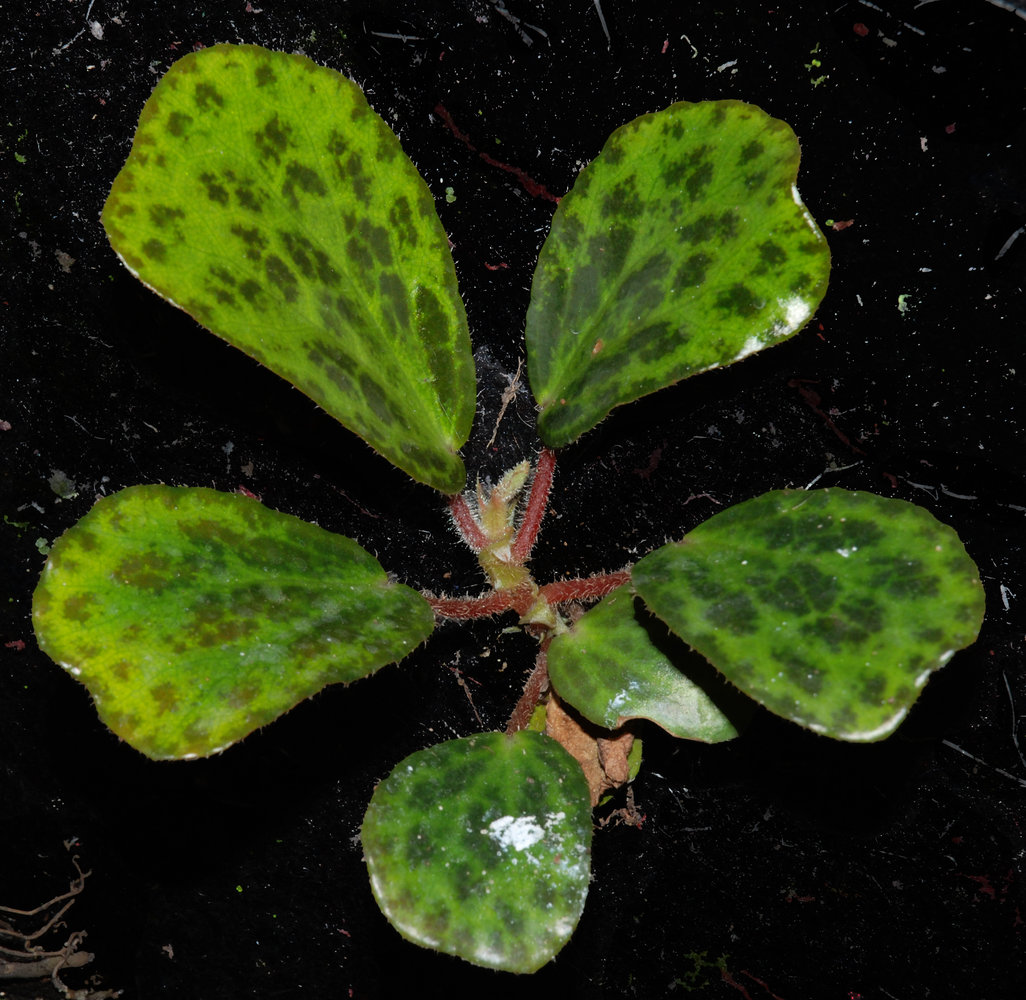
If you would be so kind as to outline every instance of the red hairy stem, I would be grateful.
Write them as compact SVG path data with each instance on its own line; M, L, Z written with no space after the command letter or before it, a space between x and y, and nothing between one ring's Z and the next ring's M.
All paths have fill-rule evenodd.
M554 451L544 447L539 456L522 522L511 547L511 560L514 565L523 565L528 559L539 532L547 505L548 496L552 483L556 459Z
M508 597L510 606L521 616L526 615L537 602L538 592L530 583L524 583L514 589L503 591Z
M630 569L585 578L552 582L541 587L540 594L551 604L559 604L567 601L592 599L602 597L630 581Z
M514 591L492 591L479 597L463 598L439 598L423 594L437 616L446 618L464 620L488 617L510 609L513 605Z
M510 717L506 729L506 734L510 735L524 729L530 721L533 712L548 684L547 655L548 639L542 645L537 655L534 667L525 684L523 692Z
M450 497L449 507L451 515L460 534L466 543L475 553L480 551L487 545L488 541L470 510L462 493Z

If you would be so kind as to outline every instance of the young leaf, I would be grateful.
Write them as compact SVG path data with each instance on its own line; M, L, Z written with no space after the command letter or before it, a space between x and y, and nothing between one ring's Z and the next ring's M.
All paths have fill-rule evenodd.
M550 644L547 657L550 680L560 696L594 724L614 731L630 719L647 718L677 737L712 743L733 739L738 731L707 691L682 669L688 652L677 639L668 635L662 623L645 612L629 587L623 587L609 595L576 622L571 632L555 637Z
M113 248L141 280L223 338L283 376L409 475L451 495L466 482L458 450L468 438L475 407L474 370L464 309L457 290L453 260L429 190L393 134L350 80L305 58L250 46L217 45L185 56L168 71L144 106L129 158L115 181L102 218Z
M539 732L523 731L510 735L491 733L451 740L408 756L377 786L363 822L362 839L374 895L389 920L406 939L489 968L520 973L534 972L554 957L571 936L583 909L589 881L592 822L588 787L580 767L558 743Z
M391 583L376 560L352 540L265 507L253 499L210 490L139 485L105 498L55 543L34 596L33 615L39 646L89 688L103 723L137 749L154 759L198 757L222 750L331 683L352 681L403 657L433 631L431 607L415 590Z
M831 490L770 492L718 514L689 533L682 542L666 545L640 560L632 571L633 584L650 609L745 692L777 714L830 737L856 741L881 740L898 726L933 671L975 639L983 619L984 594L977 568L953 530L916 505L867 493Z
M568 444L600 422L611 409L699 372L730 363L790 337L806 323L826 292L830 263L829 248L794 188L801 151L790 127L751 105L730 101L674 104L660 113L644 115L615 131L557 208L535 272L526 329L530 382L540 409L538 433L551 448Z

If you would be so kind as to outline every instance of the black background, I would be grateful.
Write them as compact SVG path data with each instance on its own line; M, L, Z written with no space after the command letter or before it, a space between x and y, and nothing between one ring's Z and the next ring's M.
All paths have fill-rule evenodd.
M1026 250L1026 209L1026 15L1012 3L733 3L602 0L608 40L594 1L196 2L1 2L2 286L0 290L0 551L4 555L0 634L0 903L24 908L63 890L72 871L65 840L93 872L69 922L85 930L104 984L139 998L474 996L884 998L1021 997L1026 910L1023 877L1026 766L1016 740L1026 708L1023 417ZM980 640L935 677L905 724L881 745L838 745L762 713L741 740L709 748L650 734L635 791L645 824L596 832L592 889L580 928L559 958L531 979L483 971L403 942L375 909L356 833L373 786L404 756L437 740L503 725L533 657L532 642L500 620L443 628L410 659L348 689L330 689L216 759L180 764L150 763L99 725L85 690L35 648L30 597L43 561L36 540L52 541L104 494L140 481L249 489L274 507L355 537L405 582L472 593L479 574L449 527L438 495L409 481L292 389L140 286L109 250L97 217L151 87L178 55L223 40L301 52L356 79L427 179L452 242L478 362L480 411L466 456L471 473L498 473L535 449L531 397L523 390L488 447L503 389L518 365L530 276L554 206L499 163L562 195L617 125L678 100L743 98L790 122L804 147L799 187L835 255L830 292L808 329L787 344L624 408L560 456L553 502L533 563L538 580L618 568L731 504L773 488L836 485L917 501L959 530L987 585L988 615ZM45 985L2 984L11 996L51 995ZM59 470L78 494L61 500L49 483ZM471 145L443 123L441 104Z

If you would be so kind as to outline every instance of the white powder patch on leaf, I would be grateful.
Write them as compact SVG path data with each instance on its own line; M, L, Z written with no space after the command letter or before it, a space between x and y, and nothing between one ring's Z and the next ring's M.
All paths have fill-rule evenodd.
M753 335L748 338L740 350L733 359L733 361L738 361L759 350L766 346L762 339Z
M797 295L784 299L778 299L778 303L784 311L787 331L797 330L805 323L811 314L811 304L805 299Z
M795 295L787 298L778 298L777 305L782 314L774 323L767 338L754 335L749 336L732 360L736 362L791 334L804 326L811 314L811 304L800 296Z
M504 816L491 822L488 827L488 836L494 840L503 848L511 848L517 851L523 851L535 844L543 838L545 831L537 822L534 815L517 817Z
M783 317L776 320L770 332L773 338L779 338L787 336L801 328L807 321L811 314L811 304L800 296L795 295L788 298L778 298L777 304L783 313Z

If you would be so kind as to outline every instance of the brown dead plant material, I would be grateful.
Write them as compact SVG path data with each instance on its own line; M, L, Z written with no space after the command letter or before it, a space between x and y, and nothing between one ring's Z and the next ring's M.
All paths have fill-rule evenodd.
M591 723L562 703L554 691L550 691L546 711L546 733L559 742L580 764L588 781L593 808L608 793L621 787L629 781L628 756L633 745L634 735L626 731L611 732Z
M120 991L69 988L60 978L61 970L81 967L93 960L93 954L78 949L87 934L83 931L72 932L60 948L50 948L36 942L48 934L66 927L63 918L84 888L86 879L92 872L82 872L76 856L71 859L77 873L66 891L31 909L21 909L0 905L0 980L25 980L50 978L55 988L68 1000L107 1000L120 996Z

